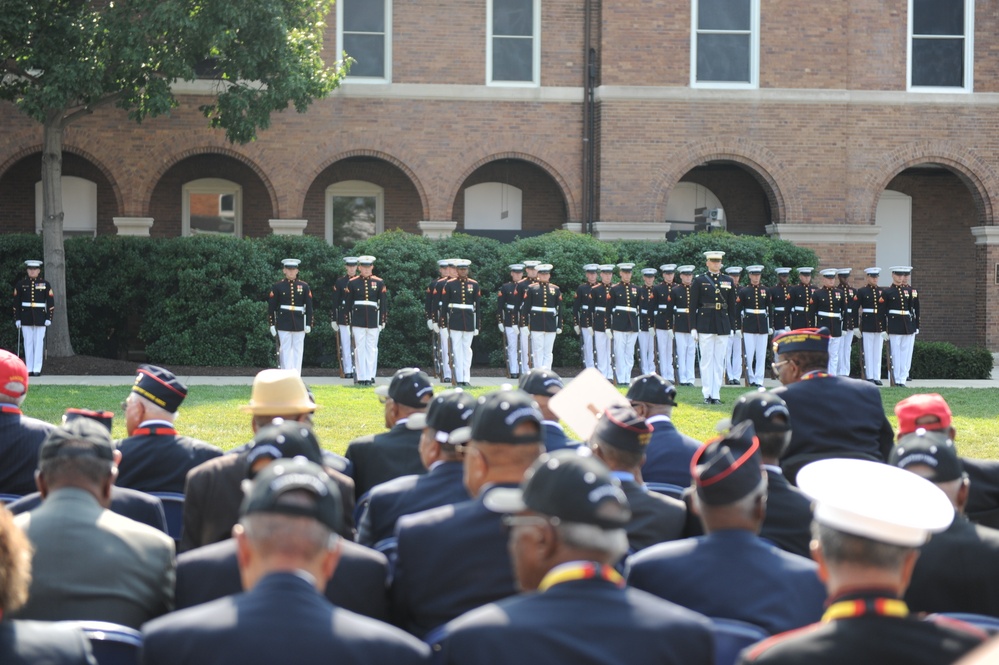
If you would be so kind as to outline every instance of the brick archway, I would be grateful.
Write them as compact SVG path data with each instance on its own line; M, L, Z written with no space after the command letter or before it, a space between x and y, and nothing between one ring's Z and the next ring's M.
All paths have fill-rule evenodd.
M121 190L117 180L109 169L97 158L89 152L73 145L63 145L63 152L73 154L86 160L98 170L107 179L115 198L116 207L119 215L124 212L124 203ZM0 166L0 178L4 177L8 170L22 160L35 154L40 154L43 150L42 144L36 144L21 149L14 154ZM39 173L39 180L42 174Z
M354 157L368 157L382 160L403 172L413 185L419 194L423 220L430 219L429 202L423 184L410 167L391 155L376 150L364 149L356 149L337 154L319 165L313 172L308 181L309 185L303 191L307 191L312 184L326 169L340 161Z

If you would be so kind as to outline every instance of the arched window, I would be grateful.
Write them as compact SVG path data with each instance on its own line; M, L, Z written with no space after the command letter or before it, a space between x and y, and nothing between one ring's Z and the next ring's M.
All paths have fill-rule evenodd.
M384 231L384 188L366 181L351 180L332 184L326 190L326 212L325 235L328 243L349 246Z
M241 186L236 183L222 179L207 178L187 182L182 189L182 235L211 234L232 235L240 238L242 234L241 203Z
M514 186L498 182L489 182L470 186L464 190L464 229L469 230L522 230L522 190Z

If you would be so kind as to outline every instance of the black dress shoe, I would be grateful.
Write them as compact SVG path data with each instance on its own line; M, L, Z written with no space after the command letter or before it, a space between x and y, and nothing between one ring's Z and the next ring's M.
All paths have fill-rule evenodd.
M355 375L354 373L347 373L343 375L345 379L354 379Z
M872 380L875 385L879 386L883 386L883 382L881 380L875 379L873 380Z
M520 374L518 373L511 373L510 378L513 379L518 379L520 378Z
M722 404L722 401L718 398L713 398L711 401L712 404L718 405Z
M895 387L899 387L904 388L906 387L904 383L897 383L896 382Z

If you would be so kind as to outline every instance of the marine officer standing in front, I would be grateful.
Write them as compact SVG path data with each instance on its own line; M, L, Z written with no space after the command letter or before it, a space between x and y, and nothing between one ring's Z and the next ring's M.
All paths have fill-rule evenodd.
M863 378L879 386L883 385L881 379L881 364L884 342L888 336L886 325L886 311L881 301L881 287L877 286L881 269L876 266L865 269L866 285L857 290L858 324L856 329L862 338L864 362Z
M590 294L593 316L594 341L596 357L596 368L610 381L614 381L613 367L611 350L613 339L609 307L611 284L614 266L613 264L599 264L600 282L592 287Z
M815 327L815 321L814 310L811 304L812 295L815 290L811 283L813 267L798 267L797 271L800 284L790 287L789 313L790 329L798 329Z
M25 362L30 376L40 376L44 355L44 341L47 327L50 326L55 307L53 290L50 284L40 277L42 261L28 259L25 263L27 276L15 285L13 296L13 313L15 325L23 336Z
M915 335L919 335L919 309L918 292L908 284L912 266L893 266L891 270L893 284L882 290L881 303L884 307L887 318L887 328L894 380L897 386L904 387L909 375L914 347Z
M313 306L311 289L308 283L298 279L300 260L289 258L282 261L285 279L273 285L269 293L268 306L268 313L271 335L279 338L280 369L290 369L301 373L304 351L304 338L311 330L313 319Z
M734 334L735 300L734 282L730 277L721 273L723 251L709 251L704 253L708 271L694 278L692 283L690 308L695 317L695 327L691 332L692 338L698 342L700 351L700 369L704 402L710 404L720 404L720 388L722 384L726 359L727 339Z
M835 376L843 374L838 370L840 354L839 350L843 335L842 324L844 302L841 290L836 285L836 269L829 268L821 271L822 281L822 286L813 292L811 303L818 327L829 328L830 336L828 347L829 358L827 368L828 373Z
M634 363L636 346L639 329L639 289L631 281L634 263L619 263L618 268L621 281L610 288L610 298L607 303L613 332L615 374L618 386L629 384Z
M378 354L378 338L387 321L387 292L383 279L372 274L375 256L358 256L359 276L348 282L345 305L350 312L355 353L357 385L374 385Z
M456 263L458 278L445 283L442 301L442 315L446 316L450 337L451 348L454 360L454 379L458 386L470 386L470 371L472 360L472 338L479 334L480 323L478 313L481 292L478 282L467 275L471 261L467 259L459 259Z
M767 288L760 284L763 265L753 265L746 268L750 278L750 285L739 289L737 300L742 327L745 352L747 377L750 385L756 387L762 387L765 367L767 337L774 332L770 325L771 296Z

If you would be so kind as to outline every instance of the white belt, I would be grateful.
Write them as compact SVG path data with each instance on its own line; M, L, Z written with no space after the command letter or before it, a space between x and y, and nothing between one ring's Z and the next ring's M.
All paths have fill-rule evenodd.
M872 308L862 308L861 311L863 313L867 313L871 314L876 313L876 309Z
M45 303L36 303L22 302L21 305L23 307L43 308L47 306L46 305Z
M840 313L826 312L822 311L818 311L817 316L824 318L836 318L838 319L843 317Z
M904 310L898 310L890 309L889 311L888 309L888 314L898 315L909 316L911 315L910 311Z
M616 306L615 308L614 306L614 311L619 311L637 313L637 308L631 307Z
M455 309L470 310L474 310L475 306L471 304L465 304L449 303L449 308Z
M674 311L677 313L689 313L689 309L687 308L676 308Z
M606 311L606 308L604 307L599 307L599 306L594 308L595 311Z
M664 310L669 308L669 305L658 305L657 308L661 310Z
M774 307L774 311L777 312L781 312L785 311L785 307Z
M641 312L639 313L644 314L648 314L648 310L647 309L643 309L639 311Z
M508 304L504 306L506 307L506 309L512 310L516 308L516 307L517 306Z
M803 312L805 311L805 307L801 307L797 306L792 308L794 312L795 311L799 312Z
M556 312L558 308L548 307L532 306L531 309L532 312L543 312L541 313L550 312Z
M767 310L759 309L747 309L742 312L749 314L759 315L763 315L767 314Z
M582 310L588 310L589 308L589 306L587 305L583 305L579 308Z
M303 311L306 309L305 306L297 306L285 305L281 305L280 308L286 310L293 311Z
M366 306L379 307L378 303L374 301L356 301L352 304L355 306Z

